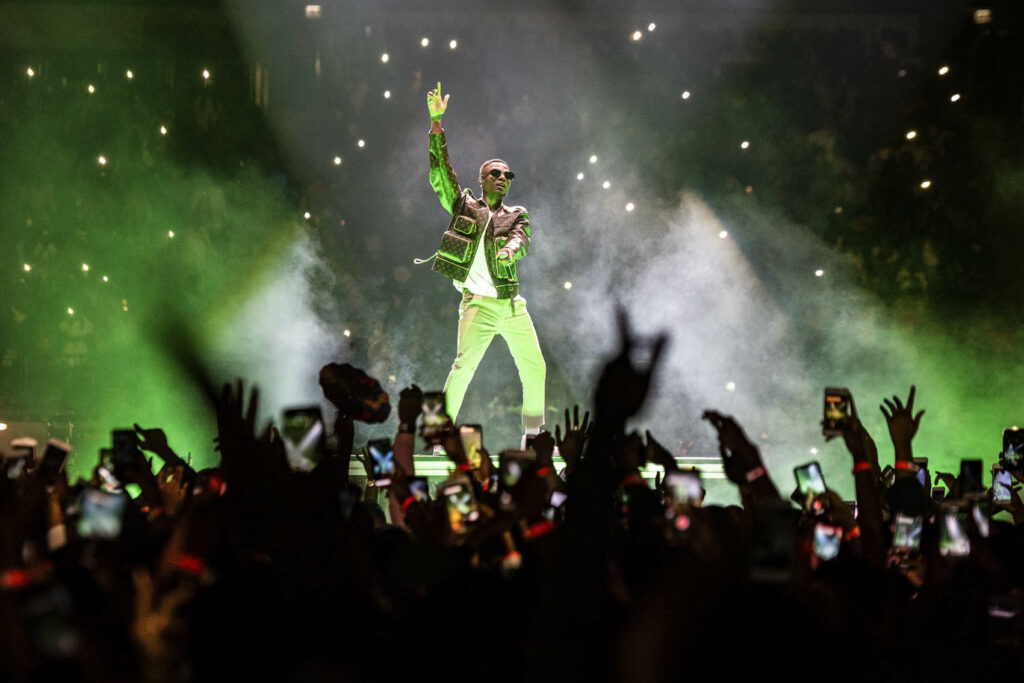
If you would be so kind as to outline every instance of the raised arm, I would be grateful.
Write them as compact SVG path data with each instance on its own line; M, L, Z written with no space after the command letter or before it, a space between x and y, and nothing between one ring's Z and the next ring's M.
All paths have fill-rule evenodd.
M440 81L436 89L428 92L427 101L431 122L429 141L430 157L430 182L441 204L449 213L453 213L456 202L460 195L460 187L455 173L451 166L448 154L445 137L441 123L441 118L445 112L450 95L441 96Z

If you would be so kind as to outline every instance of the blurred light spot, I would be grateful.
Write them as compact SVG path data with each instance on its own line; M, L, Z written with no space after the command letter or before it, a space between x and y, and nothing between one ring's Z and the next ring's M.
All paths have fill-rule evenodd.
M960 100L961 96L959 93L958 93L951 95L950 101L952 102L956 102Z
M642 39L643 35L642 31L638 30L637 30L632 33L632 40L634 41L638 41Z
M597 155L591 155L589 158L589 163L593 164L597 162L599 160L598 159Z
M678 531L686 531L690 527L691 523L689 516L684 514L680 514L675 517L674 521L674 525Z
M992 16L991 9L975 9L973 16L974 24L986 24L992 22Z
M308 220L311 218L311 213L307 211L303 214L305 219Z
M95 88L94 85L90 84L87 87L88 92L91 94L95 92Z
M34 68L28 67L26 70L26 75L30 78L34 77L35 73L33 69Z
M23 265L23 268L25 272L30 272L31 270L31 266L27 263Z
M384 93L384 98L386 99L390 99L391 95L391 94L390 90L385 90Z
M681 95L682 100L683 99L689 99L691 95L690 91L686 90L684 90Z
M813 455L817 455L819 451L818 450L816 447L811 447L810 449L810 453Z
M748 194L752 194L753 190L753 186L749 185L745 187L745 192Z
M87 272L89 271L89 267L88 264L83 263L81 267L83 272Z
M571 290L572 286L572 284L570 281L566 281L563 285L564 289L567 290Z
M307 19L317 19L321 18L322 14L322 6L318 4L309 4L305 6L305 15Z
M0 431L4 431L7 430L8 426L6 423L0 422Z
M174 238L175 236L175 234L173 230L169 230L168 233L168 237L170 238Z
M396 382L397 379L395 375L389 375L389 381L393 383Z
M938 69L938 74L941 76L947 75L949 71L949 67L945 65Z
M100 165L106 165L107 161L106 157L101 155L102 156L99 156L97 160Z
M900 69L897 73L898 78L903 78L907 75L907 71L904 69Z
M725 387L727 391L735 391L736 386L734 382L730 381L728 382L727 382Z
M814 273L816 277L822 277L824 274L824 270L822 269L816 269Z
M108 282L109 281L109 277L105 275L102 277L102 281L104 282Z
M920 183L920 187L923 189L929 189L931 185L931 181L929 180L925 180Z
M420 41L420 45L423 47L428 47L430 42L428 37L423 37Z
M650 22L647 28L648 32L652 32L656 29L656 25L654 22Z
M602 187L605 189L609 189L611 185L610 181L607 181L607 180L602 183Z
M632 212L633 211L635 207L633 202L628 202L625 206L625 210L628 212Z
M363 139L359 139L357 142L357 146L360 148L364 148L366 143L365 142Z
M382 63L388 63L390 58L388 53L382 53L381 58Z
M918 133L914 130L909 130L906 134L906 139L908 140L912 140L916 138L917 134Z
M333 161L334 165L341 165L343 159L339 156L334 156Z
M351 333L349 329L345 329L342 334L346 337L350 337L351 335Z
M202 76L204 80L209 80L211 76L210 72L207 68L202 71Z
M451 50L455 50L458 46L458 44L457 40L453 39L449 42L449 47Z
M721 230L718 234L719 238L723 239L727 237L728 235L727 231L725 230Z
M744 141L740 144L741 149L748 149L750 145L749 141Z
M836 206L834 209L834 213L838 215L842 213L843 211L843 207L841 206Z
M168 130L165 126L161 126L159 130L161 135L167 135L168 131Z
M126 74L126 78L130 80L133 79L134 75L132 70L127 70L125 76Z
M583 180L585 176L583 172L581 172L576 175L576 179L579 180Z
M70 307L68 307L67 310L67 314L70 315L74 315L74 309Z

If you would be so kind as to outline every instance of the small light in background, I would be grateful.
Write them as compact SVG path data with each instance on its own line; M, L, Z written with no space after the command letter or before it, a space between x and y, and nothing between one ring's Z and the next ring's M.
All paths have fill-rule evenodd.
M384 52L386 53L382 53L381 58L382 63L388 63L390 58L388 53Z
M107 160L105 156L101 155L100 155L97 160L98 164L102 166L106 165L107 164Z
M605 189L609 189L611 185L610 181L607 181L607 180L602 183L602 187Z
M749 185L745 187L745 192L748 194L752 194L753 192L753 187L750 185Z
M74 314L74 309L70 307L68 307L67 310L67 314L73 316Z
M986 24L992 22L992 13L991 9L975 9L973 16L973 20L975 24Z
M359 139L357 142L357 146L360 148L364 148L366 143L365 142L363 139Z
M81 267L83 272L88 272L89 270L89 266L90 265L83 263Z
M318 4L309 4L305 6L305 15L307 19L315 20L321 18L322 14L322 6Z
M211 78L211 74L209 70L207 69L203 69L202 74L202 76L204 80L208 80Z
M455 50L458 46L458 44L457 40L453 39L449 42L449 47L451 50Z
M719 238L721 239L725 239L728 235L727 231L725 230L721 230L718 234Z
M681 98L685 100L685 99L689 99L691 95L690 91L686 90L684 90L681 94Z
M109 277L105 275L101 277L103 282L107 282L109 281Z
M730 381L728 382L727 382L725 387L727 391L735 391L736 386L734 382Z
M90 84L87 87L87 91L91 94L95 93L95 89L94 85Z
M818 450L816 447L811 447L810 449L810 453L813 455L817 455L819 451Z
M572 284L570 281L566 281L563 285L564 289L567 290L571 290L572 288Z
M4 431L7 430L8 426L6 423L0 422L0 431Z
M576 179L581 181L582 180L586 177L585 176L583 172L579 172L576 176Z
M958 93L954 93L950 98L951 103L952 102L956 102L960 100L962 96Z
M159 131L161 135L167 135L168 131L169 130L165 127L167 126L160 126L160 127Z
M346 337L350 337L351 335L351 333L349 329L345 329L342 334Z
M628 202L625 206L625 210L628 212L632 212L633 211L635 207L633 202Z
M311 213L307 211L303 214L305 219L308 220L311 218Z
M35 73L34 69L30 67L29 66L26 70L26 75L30 78L34 77Z
M29 264L25 263L23 266L23 268L25 272L29 272L31 271L31 267Z
M428 47L430 42L428 37L423 37L420 41L420 45L423 47Z
M383 95L385 99L390 99L391 95L391 94L390 90L385 90Z
M814 273L816 277L823 277L824 273L824 269L817 269Z
M920 183L920 187L923 189L929 189L931 185L931 181L929 180L925 180Z
M898 70L897 75L899 78L903 78L907 76L907 72L905 69L902 69Z
M908 140L912 140L916 138L918 133L914 130L909 130L906 134L906 139Z
M589 158L589 163L593 164L597 162L599 160L598 159L597 155L591 155Z
M743 140L740 145L741 149L748 149L750 145L749 141Z
M169 230L168 233L168 237L173 239L175 236L175 234L173 230Z
M335 156L333 159L333 163L337 166L342 164L342 158L339 156Z
M652 32L656 29L656 25L654 22L650 22L652 23L649 23L647 28L648 32Z
M949 73L949 67L944 65L938 69L938 73L941 77Z
M389 375L389 381L393 383L397 381L397 377L394 375Z
M127 70L125 74L128 80L132 80L134 76L133 71L131 70Z
M638 30L637 30L632 33L632 37L631 35L633 41L639 41L642 39L643 35L642 31Z
M843 207L841 206L836 206L834 209L834 213L837 215L842 213L843 211Z

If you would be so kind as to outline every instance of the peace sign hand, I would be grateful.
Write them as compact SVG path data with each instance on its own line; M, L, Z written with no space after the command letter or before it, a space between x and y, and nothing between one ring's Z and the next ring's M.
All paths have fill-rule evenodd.
M446 110L450 94L446 94L442 99L441 92L441 86L439 80L436 90L429 91L427 97L428 110L430 114L431 121L439 121L444 114Z

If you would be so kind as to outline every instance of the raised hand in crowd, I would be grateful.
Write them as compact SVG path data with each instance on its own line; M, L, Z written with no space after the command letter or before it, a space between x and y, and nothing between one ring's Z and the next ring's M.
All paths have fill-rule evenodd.
M893 396L891 401L883 398L884 405L880 405L880 409L886 420L888 428L895 450L896 461L912 462L913 458L911 442L917 431L922 417L925 411L921 410L914 416L913 409L916 387L912 385L905 406L898 396Z
M589 411L585 411L582 422L579 417L579 406L574 404L571 419L569 409L565 408L565 426L564 437L560 424L555 426L555 442L561 457L566 464L562 475L564 479L572 474L586 445L592 426L589 419L590 415Z

